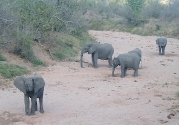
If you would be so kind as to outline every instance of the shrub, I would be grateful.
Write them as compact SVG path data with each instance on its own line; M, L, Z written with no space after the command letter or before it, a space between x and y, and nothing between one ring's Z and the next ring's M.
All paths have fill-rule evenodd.
M0 61L6 61L6 59L0 52Z
M33 60L32 58L32 62L34 66L39 66L40 65L45 66L45 63L39 59L38 58L34 58Z
M26 74L29 72L25 67L22 67L17 65L9 64L5 62L4 64L4 62L0 62L0 74L6 78L12 78L12 77L21 75Z

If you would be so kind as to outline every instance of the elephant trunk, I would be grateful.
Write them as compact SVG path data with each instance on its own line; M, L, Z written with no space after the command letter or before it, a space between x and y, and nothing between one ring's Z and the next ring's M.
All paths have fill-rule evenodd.
M85 68L83 66L83 49L81 52L81 56L80 60L81 68Z

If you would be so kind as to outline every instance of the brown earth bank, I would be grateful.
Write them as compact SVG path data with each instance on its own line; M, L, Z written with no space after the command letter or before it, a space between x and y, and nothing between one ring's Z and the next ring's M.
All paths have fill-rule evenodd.
M77 125L158 125L162 124L169 125L179 125L179 99L176 95L179 91L179 40L171 38L168 38L168 43L166 47L166 55L158 55L158 49L155 40L159 37L155 36L141 36L123 32L101 31L89 31L90 34L96 38L99 43L111 43L115 50L113 57L115 57L122 53L125 53L139 47L142 51L142 69L139 70L139 77L132 77L133 71L128 69L126 78L120 78L120 67L117 67L115 71L115 77L112 77L112 69L108 67L108 62L106 61L98 60L99 68L95 69L91 67L91 56L87 54L84 55L85 65L84 63L85 68L81 68L79 62L56 62L52 65L38 70L36 72L42 75L46 83L44 94L44 109L46 113L42 114L37 111L35 116L26 116L24 109L24 97L22 92L21 92L13 86L13 81L9 81L12 87L8 88L2 88L0 91L0 125ZM79 61L80 56L77 57Z

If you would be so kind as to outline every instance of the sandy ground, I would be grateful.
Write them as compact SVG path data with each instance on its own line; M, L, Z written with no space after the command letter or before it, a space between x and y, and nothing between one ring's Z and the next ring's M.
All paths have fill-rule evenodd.
M91 56L87 54L84 55L84 60L89 63L84 63L85 68L81 68L79 62L60 62L55 65L47 67L37 72L42 75L46 83L44 94L44 109L46 113L42 114L37 111L35 116L25 116L24 106L23 93L14 87L0 90L0 125L77 125L158 125L162 124L169 125L179 125L179 99L175 96L179 89L179 40L168 38L168 43L166 49L166 55L162 56L158 54L158 50L155 41L158 37L154 36L145 36L134 35L127 33L107 31L89 31L90 34L96 38L99 43L108 43L112 44L115 50L113 57L116 57L118 54L125 53L138 47L143 51L142 59L143 68L139 70L139 77L132 77L133 70L128 70L126 78L120 78L120 67L117 67L115 71L115 77L112 77L112 69L107 67L109 62L98 60L99 68L97 69L92 68L91 63ZM79 61L81 57L77 57Z

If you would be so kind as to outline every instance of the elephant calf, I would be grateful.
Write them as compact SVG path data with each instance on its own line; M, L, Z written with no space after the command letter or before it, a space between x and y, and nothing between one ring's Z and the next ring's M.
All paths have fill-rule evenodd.
M139 48L135 48L134 50L127 52L130 53L134 53L138 55L140 57L141 67L142 69L142 52Z
M159 55L164 55L165 53L165 48L167 44L167 39L165 37L161 37L156 40L156 44L158 45L159 51Z
M135 52L130 51L130 52L123 54L121 54L117 57L113 59L113 65L112 76L114 76L114 73L115 69L118 65L121 66L121 78L125 77L126 76L127 68L132 68L134 69L134 73L133 75L134 77L138 76L138 72L139 66L141 59L141 57Z
M44 113L43 104L43 95L45 83L44 79L38 74L34 74L34 75L29 77L19 76L14 80L14 84L18 89L24 93L25 112L27 116L28 115L35 115L35 111L37 111L37 98L39 98L40 110L41 113ZM29 105L30 106L29 98L31 98L31 109L30 109Z

